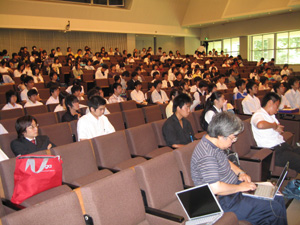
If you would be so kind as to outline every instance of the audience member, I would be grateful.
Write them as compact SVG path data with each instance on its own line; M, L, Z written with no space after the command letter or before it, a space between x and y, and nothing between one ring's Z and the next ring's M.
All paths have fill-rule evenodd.
M273 89L275 93L279 96L281 100L280 102L279 109L290 108L290 104L288 100L287 99L284 94L286 89L285 88L284 84L280 82L277 82L273 84Z
M290 78L288 81L289 90L284 95L289 102L291 107L294 108L300 108L300 99L299 84L299 80L296 78Z
M83 96L82 98L81 90L82 92L81 86L77 85L73 85L73 87L71 89L72 96L73 95L77 97L79 101L84 100Z
M261 107L260 105L260 101L255 95L257 94L258 88L255 82L250 80L249 81L246 85L247 93L248 93L246 97L243 99L242 104L244 114L251 115L257 111Z
M228 89L225 83L225 75L220 75L218 78L218 82L216 84L218 90L223 90Z
M246 97L247 96L247 92L245 92L246 85L246 81L242 79L240 79L235 83L237 90L237 91L238 92L234 93L233 98L233 100L242 99Z
M65 98L65 106L67 110L67 111L62 117L62 122L69 122L74 120L78 120L79 119L81 115L79 111L79 101L77 97L73 95L70 95Z
M10 90L5 93L6 99L6 103L8 104L4 105L4 107L0 110L8 110L12 109L23 108L22 105L16 103L17 101L17 93L15 91L11 90Z
M39 97L38 98L38 93L36 89L32 89L27 92L28 100L28 102L27 100L24 106L24 108L37 106L42 105L43 105L43 103L38 101Z
M66 110L65 99L68 95L69 97L69 93L65 92L67 91L63 91L59 93L59 104L55 107L54 112L64 111Z
M135 88L133 91L131 91L130 95L132 100L134 100L138 106L144 106L148 104L148 103L145 98L144 94L141 90L142 86L142 83L140 81L136 81L134 84Z
M52 86L58 86L60 85L58 81L56 80L58 80L58 76L55 72L51 72L50 75L50 82L47 83L46 87L49 88Z
M167 119L168 118L172 116L173 114L173 102L176 96L177 97L179 95L179 91L176 89L172 89L170 93L170 97L171 99L165 110L166 114Z
M155 90L151 93L151 98L153 103L158 104L168 104L169 99L165 91L163 90L161 90L162 82L163 81L158 80L154 82L154 86Z
M132 79L127 82L127 90L134 90L135 88L134 84L138 79L138 74L135 70L133 73L132 71L131 77Z
M54 86L53 84L50 88L50 96L46 102L46 105L51 104L58 104L59 102L59 96L60 90L59 86Z
M110 96L108 100L109 104L114 103L124 102L125 101L123 97L119 96L122 94L122 85L119 83L114 83L113 86L113 91L114 91L113 95Z

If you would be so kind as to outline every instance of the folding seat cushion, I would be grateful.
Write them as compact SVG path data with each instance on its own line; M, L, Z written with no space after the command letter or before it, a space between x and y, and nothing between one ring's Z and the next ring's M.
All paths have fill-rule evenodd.
M162 115L159 105L155 105L153 106L143 107L142 109L147 123L149 123L160 120L162 119Z
M53 112L46 112L48 113L34 114L36 115L32 115L36 118L39 125L40 126L45 126L53 124L56 124L58 122L56 114Z
M48 136L51 142L58 146L71 143L73 142L73 137L71 131L71 127L70 129L69 123L65 122L66 123L59 123L51 125L40 127L40 134Z
M12 133L4 134L0 135L0 145L3 152L10 158L14 158L15 156L11 149L11 145L10 145L13 140L17 139L17 133L15 132L10 132Z
M146 156L152 158L173 150L169 147L165 147L159 148L158 144L156 140L154 132L151 124L145 124L136 127L130 128L126 130L126 135L128 143L129 148L131 152L131 154L136 155Z
M100 136L92 139L93 145L98 166L115 169L118 170L122 170L136 165L145 161L145 158L139 157L131 158L131 157L124 131L118 131L108 135Z
M14 186L14 173L16 161L16 158L10 158L12 159L5 160L0 162L0 172L3 189L5 198L9 200L10 200L13 194ZM40 193L29 198L24 201L21 205L26 207L31 206L64 193L71 191L69 187L65 185L61 185L61 186L56 187ZM40 152L35 153L39 155Z
M85 185L92 182L103 178L112 174L112 172L108 170L100 170L99 172L96 162L90 140L83 141L77 142L62 146L59 146L51 149L52 154L61 156L63 161L63 180L64 182L79 186Z
M120 106L122 111L134 109L138 108L137 107L136 102L132 100L128 101L120 102Z
M124 120L127 128L135 127L140 125L145 124L144 113L143 115L142 109L130 109L132 110L127 110L122 112L123 114Z
M181 224L148 214L146 214L140 189L133 170L128 169L87 185L79 189L82 197L84 206L86 213L92 217L94 224L106 224L115 225L119 224L126 225L130 225L134 224L141 225L155 225L159 224L170 225ZM104 194L98 194L100 193L106 193Z
M41 105L37 106L29 107L25 108L25 111L26 115L31 115L43 113L47 113L48 111L48 109L46 105Z
M4 110L0 110L0 118L1 120L5 119L16 118L24 116L25 114L23 109L17 108L19 109Z
M106 116L117 132L118 131L123 130L125 129L123 117L121 112L114 112L116 113L111 113L106 115Z
M66 224L79 225L85 225L85 221L82 212L80 204L77 197L75 193L70 191L70 192L62 194L40 203L30 207L11 214L1 218L2 224L5 225L29 225L39 225L43 224L52 225L62 225Z

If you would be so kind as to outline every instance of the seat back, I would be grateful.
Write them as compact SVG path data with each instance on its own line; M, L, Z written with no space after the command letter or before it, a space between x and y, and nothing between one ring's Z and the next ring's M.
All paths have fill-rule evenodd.
M137 179L141 189L145 192L147 200L148 205L153 208L162 209L171 203L177 201L175 193L179 191L183 190L183 186L179 170L174 154L171 152L162 155L138 165L135 168Z
M39 225L44 224L51 225L66 224L66 223L74 225L85 225L85 221L82 212L81 207L75 192L67 192L43 202L24 209L8 215L2 218L1 219L3 225L16 225L14 224L23 225Z
M110 113L121 112L120 104L118 103L113 103L111 104L107 104L105 105L107 109L108 109Z
M57 118L56 113L52 112L46 112L48 113L34 114L36 115L32 115L36 118L39 125L40 126L45 126L58 123L58 122Z
M4 134L0 135L0 146L3 152L10 158L16 157L15 156L11 149L11 142L17 138L17 133L15 132L10 132L12 133Z
M162 120L156 121L152 123L151 122L157 142L157 144L162 146L166 146L166 144L165 140L163 136L162 129L164 122L165 124L166 119Z
M0 110L0 119L3 120L3 119L16 118L21 117L25 115L23 108L22 109L20 108L16 109L6 110Z
M106 115L106 116L117 132L118 131L123 130L125 129L123 117L121 112L114 112L116 113L111 113Z
M238 114L244 114L242 104L243 99L237 99L235 100L234 101L234 106Z
M130 109L132 110L127 110L122 112L123 114L124 119L126 126L126 128L130 128L135 127L140 125L145 124L144 113L143 115L142 109Z
M58 104L56 103L54 104L49 104L47 105L49 113L50 112L54 112L55 109Z
M62 116L67 112L65 109L64 111L60 111L56 112L58 121L59 122L63 121L62 120Z
M186 117L186 118L190 123L192 127L194 134L197 134L198 132L198 131L194 117L192 113L189 113L188 117Z
M200 117L203 111L204 110L198 110L193 112L192 111L193 118L194 116L195 125L198 131L202 131L200 132L204 131L204 130L201 125L200 122Z
M16 161L16 158L10 158L12 159L5 160L0 162L0 170L1 180L5 198L10 200L13 194L14 186L14 173Z
M191 158L194 151L195 147L199 142L200 141L196 141L189 143L189 144L177 149L173 152L175 156L183 181L185 185L194 186L194 183L191 177L191 167L190 169Z
M62 146L55 147L51 149L52 154L61 156L63 161L63 181L70 183L75 180L81 177L86 176L94 172L98 171L93 151L90 140L85 140L78 142L69 144Z
M68 144L73 142L73 139L70 127L68 123L66 122L64 123L59 123L51 125L40 127L40 133L43 135L47 135L52 143L53 143L57 146Z
M163 118L163 119L167 118L166 114L166 110L167 104L161 104L159 105Z
M120 106L122 111L134 109L138 108L137 107L136 102L132 100L130 100L128 101L120 102Z
M122 225L139 224L145 220L145 211L141 194L140 193L140 189L136 179L134 171L130 169L127 169L100 180L97 181L80 188L83 199L83 203L87 214L90 215L93 219L94 224L124 224Z
M5 119L0 121L0 122L3 126L8 132L16 132L15 125L17 118L12 118L10 119Z
M73 140L74 142L74 137L76 141L78 141L77 126L78 120L74 120L70 122L69 121L70 128L71 126L71 132L73 136L74 134L73 138L74 136Z
M126 138L125 133L124 131L119 131L106 135L105 135L93 138L92 141L95 152L95 155L97 160L97 164L102 167L113 168L118 164L122 162L131 158Z
M153 105L155 106L144 107L142 108L146 122L148 123L160 120L162 119L162 115L161 110L159 105Z
M26 115L33 115L37 114L46 113L48 112L47 106L45 105L41 105L37 106L29 107L25 108L25 111Z
M41 99L48 99L50 96L50 90L48 89L38 89L38 93Z
M132 154L145 156L146 155L152 151L158 148L158 146L153 129L151 124L145 124L143 125L131 128L125 130L129 148Z

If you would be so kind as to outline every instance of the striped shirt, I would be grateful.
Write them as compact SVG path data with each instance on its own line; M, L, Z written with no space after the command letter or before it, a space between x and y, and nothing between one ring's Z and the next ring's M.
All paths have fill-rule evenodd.
M196 186L207 183L211 184L219 181L230 184L237 184L238 180L236 174L232 171L225 152L217 147L212 143L204 136L198 144L195 149L192 155L191 162L191 174L193 181Z

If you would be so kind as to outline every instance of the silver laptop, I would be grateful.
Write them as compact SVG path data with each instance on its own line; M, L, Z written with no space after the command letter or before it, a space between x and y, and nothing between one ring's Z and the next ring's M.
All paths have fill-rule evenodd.
M186 225L207 224L212 224L218 220L224 213L215 196L211 190L208 184L197 186L192 188L181 191L176 193L176 195L184 210L189 220L186 223Z
M287 162L278 180L276 185L274 186L263 184L257 184L256 183L257 187L255 191L243 192L242 194L246 196L263 199L269 200L273 200L274 199L284 180L288 172L289 166L289 162Z

